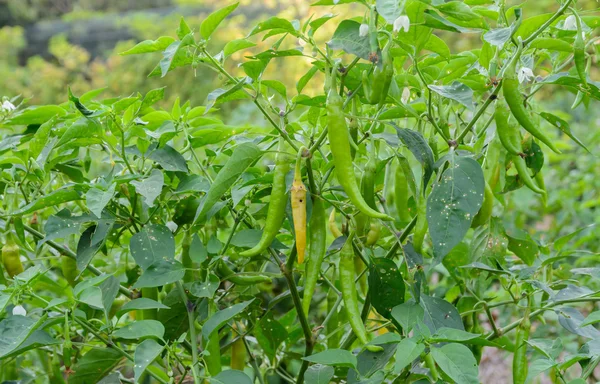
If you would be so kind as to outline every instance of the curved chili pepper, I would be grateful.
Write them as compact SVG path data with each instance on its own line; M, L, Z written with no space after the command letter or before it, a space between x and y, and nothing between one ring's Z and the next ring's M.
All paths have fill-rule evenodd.
M519 155L523 154L523 150L521 142L521 135L519 129L519 127L513 124L509 124L509 111L505 104L497 100L496 104L496 108L494 117L497 135L505 149L512 155Z
M77 278L79 274L77 268L77 264L75 259L69 257L63 256L61 262L61 270L65 279L66 279L70 286L74 287L77 283Z
M525 316L519 324L516 332L515 351L513 357L513 364L512 368L513 374L513 383L518 384L525 384L528 373L527 348L527 340L529 339L531 324L529 317L529 308L527 308Z
M303 299L303 309L306 316L308 313L313 295L318 281L322 263L326 253L326 249L327 245L326 240L326 216L323 202L320 198L316 198L313 203L311 216L309 224L309 249L305 277Z
M336 93L335 78L335 73L336 69L334 67L331 77L331 85L327 100L327 113L328 133L330 146L333 157L336 170L337 178L350 200L360 212L364 213L368 216L385 220L392 220L392 218L371 208L365 201L361 194L355 177L349 142L350 138L343 111L343 99Z
M358 304L358 297L355 280L354 252L352 246L353 233L351 233L345 243L340 252L339 269L339 273L340 289L348 320L353 331L359 341L364 344L367 349L371 351L381 351L383 348L372 345L367 345L369 341L367 332L362 320Z
M585 57L585 42L583 36L582 22L579 15L574 12L574 15L576 20L577 30L573 46L574 52L574 60L576 69L579 76L583 84L587 86L587 79Z
M242 371L246 364L246 350L243 338L243 335L233 342L231 348L231 361L230 365L231 369L238 370ZM235 322L232 327L233 329L237 329Z
M370 157L366 165L365 165L361 181L361 192L362 196L369 207L376 209L375 198L375 177L377 168L375 157ZM357 234L361 239L368 233L371 220L368 216L362 213L360 213L355 216Z
M215 265L215 271L219 278L226 280L234 284L242 286L246 286L259 284L272 281L272 277L258 273L243 273L245 272L238 273L234 272L222 259Z
M394 182L394 201L396 209L396 213L398 216L401 222L409 222L412 218L409 211L408 203L410 195L411 194L409 189L407 177L401 164L398 164L395 171Z
M340 344L339 317L337 305L338 296L335 290L330 288L328 291L326 301L327 299L327 309L329 314L329 320L326 325L326 329L328 336L327 341L327 345L329 349L339 348ZM336 281L336 276L335 265L332 269L331 281L334 282Z
M483 203L478 212L473 219L471 226L472 228L476 228L485 224L489 222L493 211L494 195L492 190L486 180L485 185Z
M289 170L289 162L287 156L284 152L284 139L280 138L276 164L273 175L273 182L265 226L260 241L254 247L240 253L240 256L247 257L253 257L258 255L268 248L274 240L280 229L285 218L285 210L287 202L286 197L286 186L285 177Z
M337 225L335 218L335 212L336 214L335 208L333 208L329 216L328 224L330 232L334 237L335 238L341 237L342 233Z
M415 249L419 253L423 253L423 245L425 236L428 230L428 224L426 214L426 201L425 197L420 197L417 206L417 221L415 225L415 229L413 237L413 245Z
M303 146L298 153L295 169L294 177L291 189L291 203L295 237L297 254L299 264L303 263L306 249L306 188L302 181L300 167L302 153L305 149Z
M358 140L359 123L357 117L351 117L348 124L350 137L355 145L351 145L351 156L354 160L357 150L356 149L356 144ZM358 116L359 113L357 103L357 99L353 97L352 102L352 112L353 116Z
M381 232L381 228L379 224L377 223L371 223L370 226L370 230L368 231L365 243L367 246L371 246L375 244L376 244L380 237Z
M385 102L394 76L393 59L390 54L390 47L392 44L392 40L390 39L382 51L382 67L376 66L371 77L369 77L366 70L362 72L362 78L363 90L368 104L377 105L380 109Z
M205 350L209 352L209 355L205 355L203 357L208 373L212 376L214 376L221 372L222 368L221 364L221 360L219 332L215 330L210 336L205 346ZM212 300L209 304L209 314L210 316L214 315L217 311L216 306Z
M524 106L524 99L519 90L519 82L516 73L516 66L519 61L523 46L521 42L519 45L518 50L504 70L504 77L502 81L502 88L504 96L512 114L522 127L545 144L556 153L560 153L549 138L547 138L531 120L528 112Z
M7 241L2 248L2 261L5 269L8 274L11 278L23 272L24 270L22 263L20 259L20 247L14 240L11 233L8 233L7 237Z
M535 174L534 179L538 187L544 192L542 196L542 202L545 207L547 203L547 192L543 175L542 170Z
M512 159L514 165L520 178L527 187L534 192L540 194L544 195L545 191L539 188L534 182L531 176L527 167L526 162L521 156L513 156Z

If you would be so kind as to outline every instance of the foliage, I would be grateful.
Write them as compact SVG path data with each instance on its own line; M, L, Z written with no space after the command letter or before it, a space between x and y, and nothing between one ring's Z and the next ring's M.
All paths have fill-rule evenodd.
M597 147L598 131L591 129L579 138L574 123L585 106L597 103L600 85L588 70L597 57L599 17L566 0L552 14L526 15L520 9L486 1L447 2L408 0L344 1L363 10L365 17L343 19L332 14L297 20L274 16L259 21L246 36L218 44L213 39L239 4L231 4L193 23L181 17L173 35L156 36L135 45L120 45L112 63L87 66L88 53L57 36L49 48L58 65L34 58L26 64L37 77L16 73L8 89L18 90L27 81L30 90L55 92L64 81L77 83L59 104L30 105L28 97L3 98L0 119L0 186L2 191L3 265L0 275L0 379L39 382L184 382L239 383L266 382L331 383L477 382L482 352L496 349L514 357L513 381L530 383L544 373L556 382L586 382L600 361L598 261L598 233L591 217L578 217L563 200L574 194L592 208L599 202L584 184L599 184L584 172L563 173L566 161L572 169L595 169L582 154ZM140 92L104 96L104 88L88 90L77 79L111 74L111 65L132 66L131 72L148 72L156 83L133 82ZM189 82L200 67L218 73L219 87L208 91L204 105L185 100L193 94L174 95L167 102L164 84ZM253 105L264 120L233 124L218 113L231 102ZM505 103L511 108L506 125L522 153L510 155L498 137L495 110ZM557 97L562 112L545 109L536 96L562 88L573 95L572 111ZM477 48L453 53L441 36L459 37L480 35ZM272 68L281 60L297 80L294 92ZM277 231L275 239L256 252L266 222ZM17 37L6 51L13 54L23 45L19 28L1 30ZM305 291L308 272L316 274L316 290L303 298ZM577 33L584 38L583 53L574 54ZM314 36L328 31L333 26L325 44ZM336 1L319 0L313 6L333 6ZM328 235L323 208L331 212ZM288 201L278 209L269 209L274 201ZM544 211L550 226L534 216ZM544 142L553 144L561 154L548 151Z

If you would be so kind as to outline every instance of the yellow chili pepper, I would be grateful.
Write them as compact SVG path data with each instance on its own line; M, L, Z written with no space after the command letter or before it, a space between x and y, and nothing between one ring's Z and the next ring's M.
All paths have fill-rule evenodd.
M333 208L330 214L328 222L330 232L334 237L335 238L341 237L342 233L337 225L335 217L336 210Z
M306 149L303 147L299 150L298 154L293 181L291 189L291 202L294 230L296 238L296 244L298 263L303 263L305 254L306 246L306 188L302 181L300 169L300 165L302 157L302 152Z

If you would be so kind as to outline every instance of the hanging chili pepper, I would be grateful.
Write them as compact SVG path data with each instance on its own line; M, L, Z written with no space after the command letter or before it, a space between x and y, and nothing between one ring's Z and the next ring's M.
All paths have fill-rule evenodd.
M513 357L513 364L512 368L513 374L513 383L518 384L525 384L528 374L527 347L527 340L529 339L531 324L529 317L529 305L524 317L521 321L516 332L515 351Z
M246 349L242 334L238 339L234 341L231 347L231 361L230 365L231 369L243 371L246 364ZM235 321L232 326L233 330L237 329Z
M401 163L397 165L395 172L394 183L394 201L396 209L396 213L402 223L408 222L412 220L409 210L408 203L411 193L409 188L407 176Z
M390 54L390 48L392 44L391 36L382 52L382 59L381 68L376 66L371 77L369 77L366 70L362 72L362 81L364 94L368 104L377 105L380 109L385 103L394 75L393 58Z
M534 179L538 187L544 192L542 195L542 202L545 207L547 204L547 192L543 175L542 170L535 174Z
M544 195L545 191L538 187L533 180L531 176L527 167L525 159L520 156L513 156L512 159L514 165L520 178L527 187L534 192L540 194Z
M499 100L496 103L496 108L494 117L496 126L497 135L505 149L512 155L522 155L523 153L521 134L518 126L513 124L509 124L509 111L506 105Z
M298 263L303 263L306 249L306 188L302 181L300 167L303 151L306 150L303 146L298 153L295 169L294 177L291 189L291 203L295 237Z
M425 236L428 230L428 224L426 214L426 199L424 196L420 196L417 205L417 221L415 225L415 229L413 237L413 245L415 249L418 253L423 253L423 245Z
M523 46L522 42L519 41L519 45L517 51L510 61L503 70L504 76L502 86L503 93L507 103L513 115L522 127L545 144L556 153L560 153L549 138L547 138L531 120L528 112L524 106L524 99L519 90L519 82L516 73L516 67L519 62Z
M222 368L221 363L220 342L219 333L216 329L210 336L204 347L209 354L203 357L208 373L212 376L214 376L221 372ZM214 315L217 311L216 304L215 306L214 301L211 300L209 304L209 318Z
M75 259L69 257L63 256L61 259L61 268L63 276L66 279L70 286L74 287L77 283L77 278L79 275L77 268L77 264Z
M357 98L352 98L352 113L353 117L349 119L349 123L348 124L350 137L354 145L351 145L351 156L354 160L357 150L356 149L356 144L358 140L359 122L356 116L359 115Z
M24 270L22 263L20 259L20 249L19 245L15 242L11 233L10 232L7 234L7 238L6 242L2 248L2 260L4 267L10 278L23 272Z
M269 282L272 280L272 277L259 273L245 272L237 273L232 270L223 260L217 262L215 268L215 272L222 280L226 280L234 284L242 286L247 286L259 284Z
M488 223L491 217L493 211L494 195L492 190L486 180L485 185L483 202L478 212L473 219L471 226L472 228L476 228Z
M286 198L286 186L285 177L289 170L289 163L286 152L284 152L285 146L284 147L285 140L280 138L276 163L273 175L273 183L271 191L269 204L265 226L260 241L254 247L240 253L240 256L247 257L253 257L258 255L268 248L274 240L280 229L285 218Z
M70 334L70 328L68 311L65 312L64 332L64 336L65 340L63 344L63 361L65 369L67 376L73 373L71 369L72 357L72 344Z
M303 299L303 308L305 315L308 315L311 302L321 270L321 266L326 253L327 242L326 241L326 215L323 201L317 196L313 202L311 218L309 224L309 249L305 275Z
M328 225L329 225L329 229L334 238L342 237L342 233L337 225L335 218L335 212L336 214L335 208L333 208L329 216Z
M327 341L327 345L329 349L339 348L340 344L339 320L339 316L338 309L335 304L337 304L338 296L335 290L330 288L328 291L326 301L327 299L327 309L329 314L329 320L326 325L326 329L328 336ZM336 275L335 266L332 267L331 281L334 282L336 281Z
M184 231L182 242L182 254L181 261L182 259L182 264L185 268L185 274L183 280L184 283L193 282L195 278L194 277L194 264L191 258L190 254L190 250L192 239L191 230L188 229Z
M343 111L343 100L338 94L336 90L335 80L336 76L336 69L334 68L330 77L330 82L331 86L327 99L327 113L328 133L330 146L333 157L336 170L337 178L350 200L360 212L364 213L368 216L385 220L392 220L392 218L371 208L365 201L362 196L356 180L350 149L348 128L346 122Z
M374 352L383 350L382 348L374 345L367 345L369 341L367 332L362 320L358 302L358 297L355 282L354 252L352 246L352 239L355 233L351 232L340 252L339 269L339 273L340 289L348 320L353 331L360 342L369 350Z

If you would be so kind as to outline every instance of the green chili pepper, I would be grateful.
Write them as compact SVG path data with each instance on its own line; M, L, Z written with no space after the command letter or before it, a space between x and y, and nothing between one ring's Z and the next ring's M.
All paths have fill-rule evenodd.
M360 342L369 350L374 352L383 350L382 348L374 345L367 345L369 341L367 332L365 326L362 321L358 303L358 296L355 283L355 276L354 253L352 245L353 232L348 237L340 252L339 269L339 273L340 289L349 323L354 333Z
M531 325L529 317L529 308L527 308L525 316L520 323L516 332L515 351L513 357L513 364L512 368L513 374L513 383L518 384L525 384L528 373L527 348L527 341L529 338Z
M576 69L579 76L584 85L587 86L587 79L585 57L585 43L583 35L582 22L578 13L574 12L574 15L576 20L577 30L573 46L574 52L574 60Z
M519 82L516 73L516 66L520 59L523 46L521 42L520 43L517 51L504 70L504 77L502 81L502 90L507 103L513 115L522 127L545 144L556 153L560 153L549 138L547 138L531 120L528 112L524 106L524 99L519 90Z
M245 272L237 273L227 266L227 264L221 259L216 265L215 271L218 276L223 280L227 280L234 284L242 286L254 285L271 281L272 277L259 273L249 272Z
M338 297L336 291L330 288L328 291L326 301L327 299L327 309L330 314L330 318L326 325L326 331L328 335L327 341L327 345L329 349L339 348L340 344L339 317L338 308L334 305L337 303ZM332 269L331 281L334 282L336 281L335 265Z
M540 194L545 195L545 191L538 187L533 180L531 176L527 167L525 159L520 156L513 156L512 159L514 165L520 178L527 187L534 192Z
M308 313L313 295L318 281L322 263L326 253L327 244L326 239L327 235L326 228L326 215L324 205L321 199L317 197L313 200L312 213L309 224L309 246L305 277L303 299L303 309L306 316Z
M482 205L480 209L473 219L471 226L472 228L476 228L485 224L489 222L493 211L494 195L492 190L488 183L485 181L484 197Z
M183 237L182 244L182 256L181 258L183 266L186 268L185 273L183 280L186 284L188 282L193 282L195 278L194 275L194 264L190 256L190 248L192 240L191 230L186 230Z
M289 170L289 161L285 152L284 154L284 139L281 137L279 145L275 169L273 175L273 183L270 198L265 227L262 234L260 241L251 249L241 252L239 256L248 257L253 257L258 255L270 246L281 227L285 217L285 210L287 202L286 197L286 186L285 177Z
M63 344L63 361L65 368L65 372L72 372L71 369L72 345L70 334L70 329L68 312L65 312L64 335L65 340Z
M381 68L376 66L370 79L365 69L362 74L362 78L363 90L368 104L377 104L380 109L385 103L394 74L393 59L390 54L390 47L392 44L392 40L390 39L382 51L382 59Z
M221 364L220 343L219 333L216 329L211 335L208 340L205 346L206 351L208 351L209 355L204 355L204 361L206 365L206 369L211 376L214 376L221 372L222 368ZM209 314L210 316L214 315L217 311L216 306L212 300L209 305Z
M231 361L230 365L231 369L243 371L246 364L246 350L244 341L243 336L234 341L231 347ZM237 329L235 321L232 326L233 329ZM234 334L235 337L235 331Z
M547 192L543 175L542 170L535 174L534 179L538 187L544 192L542 196L542 202L544 206L547 204Z
M295 238L295 242L297 253L297 259L299 264L303 263L306 249L306 198L307 190L302 181L300 169L302 154L305 149L303 146L298 152L293 181L290 191L291 197L291 204L293 221Z
M350 137L355 145L351 145L351 156L354 160L356 153L356 144L358 140L359 123L357 117L351 117L348 124ZM358 116L359 114L357 103L357 99L353 97L352 102L352 116Z
M77 268L77 264L75 259L69 257L63 256L61 259L61 269L64 277L73 288L77 283L77 278L79 275Z
M89 172L91 166L92 160L91 155L90 157L90 152L89 148L88 148L84 157L83 162L84 169L86 173Z
M494 119L495 119L497 135L505 149L512 155L519 155L523 154L521 134L518 126L514 124L509 124L509 111L505 104L497 100Z
M361 194L355 177L349 142L350 138L342 107L343 107L343 100L336 91L335 80L335 73L336 69L334 68L331 75L331 87L327 99L327 117L329 141L331 150L333 157L336 170L337 178L350 200L360 212L364 213L368 216L385 220L392 220L392 218L371 208L364 199Z
M423 245L425 236L428 230L428 224L426 214L426 199L424 196L420 196L417 205L417 221L415 225L415 229L413 237L413 245L415 249L418 253L423 253Z
M369 43L370 47L369 60L374 63L377 63L378 59L377 52L379 50L379 46L377 36L377 17L378 17L375 6L371 6L370 10L369 23Z
M20 259L20 247L15 242L13 238L11 233L8 233L6 242L2 248L2 261L5 269L8 274L11 278L23 272L24 270L22 263Z
M365 166L361 182L361 194L368 206L376 210L375 197L375 177L377 168L376 165L376 161L374 157L370 157ZM369 229L370 222L370 218L363 213L360 213L355 216L357 234L361 239L366 235Z
M396 209L396 214L399 218L401 222L409 222L412 218L409 211L408 203L410 195L411 195L408 183L407 175L406 175L402 164L398 164L395 171L394 184L394 201Z

